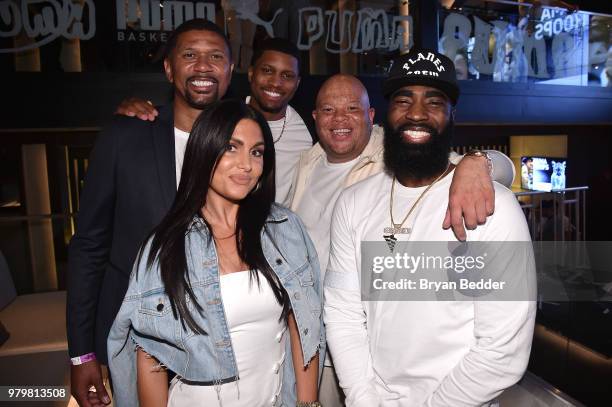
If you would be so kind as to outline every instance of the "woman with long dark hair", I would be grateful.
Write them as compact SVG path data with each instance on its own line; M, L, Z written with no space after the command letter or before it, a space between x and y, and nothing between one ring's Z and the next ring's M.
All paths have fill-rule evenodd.
M260 114L239 100L218 101L204 110L195 123L187 144L177 195L169 212L147 241L137 259L126 296L109 335L108 346L116 405L213 406L316 405L318 374L325 342L321 318L321 301L318 263L315 250L299 218L287 209L274 204L274 145L267 123ZM168 371L175 374L168 389Z

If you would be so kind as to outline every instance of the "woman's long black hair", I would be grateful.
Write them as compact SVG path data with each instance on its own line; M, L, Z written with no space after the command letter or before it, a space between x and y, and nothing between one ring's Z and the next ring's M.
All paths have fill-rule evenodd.
M275 195L275 159L273 138L267 123L261 114L240 100L226 99L215 103L204 109L194 124L187 143L179 186L175 199L168 213L152 233L152 241L147 263L149 270L157 259L165 291L170 300L174 317L181 320L184 328L186 323L195 333L206 334L197 324L187 307L187 296L193 301L194 309L201 313L202 308L195 297L189 279L185 250L185 236L195 216L201 217L209 229L207 245L212 244L212 229L200 211L206 203L206 197L217 163L227 150L233 132L239 121L246 119L254 120L261 129L264 140L263 170L258 186L241 201L237 216L235 235L239 258L249 267L251 275L259 282L258 269L272 287L276 299L283 308L281 320L288 315L290 303L286 292L264 256L262 247L261 234L271 210Z

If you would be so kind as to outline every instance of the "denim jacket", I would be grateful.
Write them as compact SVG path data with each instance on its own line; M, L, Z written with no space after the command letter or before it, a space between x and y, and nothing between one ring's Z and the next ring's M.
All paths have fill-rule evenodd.
M195 217L185 236L185 246L189 277L194 294L203 310L200 314L188 300L188 307L196 322L207 334L196 334L174 317L160 275L159 265L156 261L149 270L146 266L151 241L147 242L133 269L126 295L110 331L108 342L109 365L114 385L114 400L117 407L138 406L136 383L136 345L141 348L183 379L213 386L238 380L238 372L220 291L218 262L214 243L209 238L209 231L202 219ZM319 373L324 362L325 336L321 315L322 299L318 259L313 245L300 219L286 208L274 205L261 234L264 256L287 292L298 328L305 365L319 352ZM288 339L286 345L281 396L273 405L293 407L296 403L296 389L290 343Z

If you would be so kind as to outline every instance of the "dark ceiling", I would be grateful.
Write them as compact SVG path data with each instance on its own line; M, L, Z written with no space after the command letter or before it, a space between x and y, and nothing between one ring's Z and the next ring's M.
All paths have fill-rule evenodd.
M584 11L588 11L601 13L608 14L612 14L612 1L608 0L568 0L567 3L573 4L577 4L580 10Z

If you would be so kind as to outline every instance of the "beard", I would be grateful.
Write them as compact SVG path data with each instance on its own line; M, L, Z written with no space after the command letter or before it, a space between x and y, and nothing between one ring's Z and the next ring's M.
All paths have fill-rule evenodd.
M420 124L417 126L426 128L431 135L428 141L424 143L409 143L404 140L402 132L415 125L412 123L407 123L394 130L386 121L384 127L384 161L386 169L391 175L399 179L408 178L420 180L433 178L441 174L447 168L454 125L452 118L443 131L439 132L430 126Z
M208 98L205 100L196 100L189 91L185 93L185 99L189 106L196 109L201 110L205 109L208 106L215 102L219 99L218 90L214 90L216 91L212 95L212 99Z

